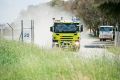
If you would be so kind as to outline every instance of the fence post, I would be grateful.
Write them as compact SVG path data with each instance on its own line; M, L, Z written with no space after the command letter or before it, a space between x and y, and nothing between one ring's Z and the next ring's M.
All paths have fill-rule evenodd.
M21 33L22 43L23 41L23 20L21 20Z
M3 37L3 28L1 28L0 33L1 31L0 35L1 33L0 38L1 40Z
M31 43L34 43L34 20L31 20Z
M33 44L34 42L34 19L33 22L33 31L32 29L33 33Z
M4 35L3 36L3 31L4 27L3 29L4 25L5 24L0 24L0 39L2 39Z

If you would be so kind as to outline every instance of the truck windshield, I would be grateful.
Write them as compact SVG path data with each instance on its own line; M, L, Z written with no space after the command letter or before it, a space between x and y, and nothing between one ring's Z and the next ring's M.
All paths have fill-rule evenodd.
M54 29L55 33L76 33L79 29L79 25L78 27L79 23L55 23L54 25Z
M100 31L113 31L113 28L111 27L100 27Z

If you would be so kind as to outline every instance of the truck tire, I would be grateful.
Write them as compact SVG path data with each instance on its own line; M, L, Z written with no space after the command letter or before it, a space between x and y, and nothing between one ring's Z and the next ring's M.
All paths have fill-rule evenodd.
M111 41L114 41L114 39L111 39Z
M103 41L106 41L106 39L103 39Z
M80 49L80 47L78 47L74 46L73 48L73 52L74 51L78 52Z
M52 44L52 48L58 47L58 45L55 45L53 42Z
M52 42L52 48L56 47L55 46Z

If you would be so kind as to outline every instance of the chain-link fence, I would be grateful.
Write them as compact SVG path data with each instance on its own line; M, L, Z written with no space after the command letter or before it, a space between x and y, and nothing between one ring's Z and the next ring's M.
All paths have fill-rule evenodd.
M25 21L21 20L22 21L18 21L10 24L8 23L4 24L0 24L0 39L15 40L19 41L17 40L21 41L30 42L34 42L34 20Z

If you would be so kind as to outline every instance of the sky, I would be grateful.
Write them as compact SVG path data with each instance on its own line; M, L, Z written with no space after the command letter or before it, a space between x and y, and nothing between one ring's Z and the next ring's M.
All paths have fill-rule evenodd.
M7 23L9 23L14 21L17 17L18 15L19 17L19 14L21 11L22 10L28 9L26 8L30 5L36 5L40 3L43 3L51 1L49 0L0 0L0 24L5 23L9 22Z

